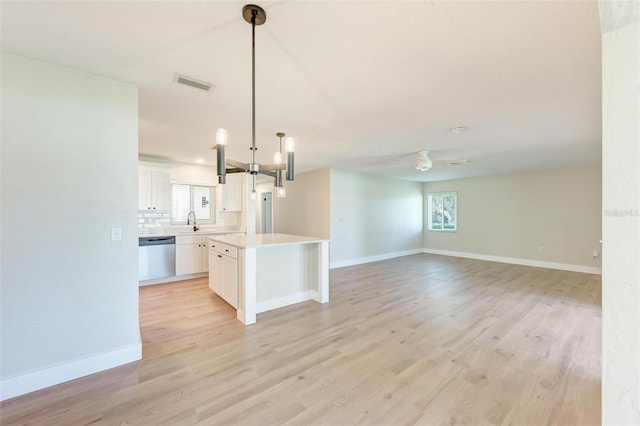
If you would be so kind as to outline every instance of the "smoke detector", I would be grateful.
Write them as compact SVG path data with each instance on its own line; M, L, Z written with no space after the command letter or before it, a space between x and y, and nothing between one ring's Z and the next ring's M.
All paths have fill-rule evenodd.
M450 128L450 131L455 134L458 134L463 132L467 129L463 126L458 126Z
M211 83L191 77L177 73L176 73L174 78L174 82L177 83L182 84L202 90L207 91L211 91L215 86Z
M428 155L429 151L424 150L418 152L417 155L415 168L418 170L422 171L426 171L432 168L432 162Z

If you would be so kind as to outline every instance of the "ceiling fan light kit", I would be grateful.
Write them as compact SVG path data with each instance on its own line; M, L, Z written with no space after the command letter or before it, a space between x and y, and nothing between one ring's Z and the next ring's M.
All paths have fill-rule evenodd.
M415 168L418 170L422 171L426 171L432 168L432 162L428 155L429 151L424 150L418 152L417 155Z
M264 24L266 20L266 12L259 6L251 4L243 6L242 15L245 21L251 24L252 28L252 143L250 149L252 153L252 160L249 164L225 158L225 149L227 142L227 131L221 127L216 133L216 158L218 178L218 184L226 184L226 173L249 173L252 178L252 184L251 199L257 199L256 186L256 175L260 173L274 178L274 185L277 197L281 198L286 196L286 190L282 182L282 173L286 171L286 180L294 181L294 148L295 142L292 137L287 137L284 141L284 145L286 156L286 165L283 158L283 140L285 133L279 131L276 135L280 141L279 151L274 154L274 164L261 165L256 162L256 137L255 88L255 26Z
M425 150L417 151L416 163L415 168L420 171L426 171L430 170L433 166L433 162L429 156L429 151ZM458 165L467 164L471 161L468 159L436 159L435 161L440 164L444 163L448 166L453 166Z
M420 171L426 171L430 170L433 166L433 161L430 159L428 150L422 150L417 152L416 163L415 168ZM440 159L435 161L440 163L444 163L449 166L464 164L470 163L468 159L458 159L446 160ZM448 128L452 133L457 134L464 132L466 129L466 127L459 125L454 127Z

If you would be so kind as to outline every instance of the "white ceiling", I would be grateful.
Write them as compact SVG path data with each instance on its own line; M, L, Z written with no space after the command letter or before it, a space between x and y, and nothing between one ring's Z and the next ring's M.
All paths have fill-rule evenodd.
M274 133L282 131L296 138L296 172L326 167L346 168L410 180L425 181L601 162L601 41L597 1L376 1L286 1L259 3L267 12L267 24L256 28L258 162L270 163L278 143ZM245 162L250 159L251 117L251 26L240 17L244 1L95 1L1 2L2 50L130 83L139 86L140 154L193 164L198 157L214 165L213 141L216 128L227 127L229 137L228 157ZM424 173L414 169L416 151L430 149L433 160L467 158L470 164L452 166L436 161L433 169ZM176 71L217 85L209 93L172 83ZM461 124L468 130L454 135L448 129Z

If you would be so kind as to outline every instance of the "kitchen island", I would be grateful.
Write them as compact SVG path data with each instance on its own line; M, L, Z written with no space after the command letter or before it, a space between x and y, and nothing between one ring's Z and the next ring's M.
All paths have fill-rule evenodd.
M237 318L245 325L255 324L257 313L264 312L308 300L314 300L320 303L329 302L328 279L329 260L328 255L328 240L310 237L285 234L256 234L252 235L209 236L209 284L212 290L237 309Z

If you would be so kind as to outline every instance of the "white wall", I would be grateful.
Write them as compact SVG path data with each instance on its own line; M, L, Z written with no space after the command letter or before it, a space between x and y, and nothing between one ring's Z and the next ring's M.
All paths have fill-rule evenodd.
M428 250L439 250L545 262L548 266L572 265L578 270L597 272L601 264L599 259L593 259L593 250L600 250L601 210L601 172L598 166L499 175L484 177L424 183L425 211L427 212L427 194L433 192L456 191L458 195L458 230L454 232L427 231L427 216L425 212L425 227L424 247ZM538 251L543 246L543 252Z
M173 183L178 183L199 184L209 186L217 186L217 176L216 168L212 166L207 166L176 163L172 163L170 166L170 178Z
M603 35L602 42L603 66L603 210L603 325L602 422L606 425L640 425L640 128L640 2L600 1L600 12Z
M274 215L274 233L281 233L326 238L330 238L329 219L330 193L330 173L328 168L304 173L297 174L294 181L284 181L287 193L285 198L273 197Z
M1 54L2 127L1 238L1 373L3 399L140 358L138 315L137 249L137 140L138 130L137 87L7 54ZM110 227L122 227L122 241L110 241Z
M331 169L331 195L330 212L331 222L330 231L331 239L330 254L332 267L338 267L420 252L422 247L423 217L422 184L340 169Z

